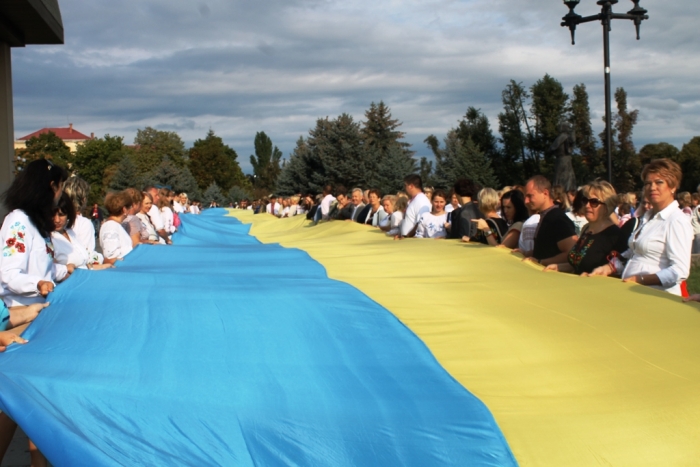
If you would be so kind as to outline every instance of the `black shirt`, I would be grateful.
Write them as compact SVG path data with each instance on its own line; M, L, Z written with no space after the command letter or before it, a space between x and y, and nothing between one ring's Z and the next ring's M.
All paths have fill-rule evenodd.
M508 230L508 225L505 219L499 218L487 218L486 221L495 236L498 244L501 244L503 238ZM474 240L478 241L484 244L488 244L488 240L486 236L483 231L479 230L477 236Z
M588 230L584 231L568 255L568 262L573 266L575 274L588 273L592 272L596 268L608 263L608 258L613 252L622 253L627 249L627 239L621 229L616 225L612 225L594 235Z
M543 213L539 223L534 241L533 257L540 261L553 257L561 253L557 244L563 240L576 235L575 227L573 223L563 210L556 206L547 210Z
M451 224L448 238L459 239L470 234L471 220L485 218L479 210L477 206L472 202L469 202L454 210L450 214L450 222Z

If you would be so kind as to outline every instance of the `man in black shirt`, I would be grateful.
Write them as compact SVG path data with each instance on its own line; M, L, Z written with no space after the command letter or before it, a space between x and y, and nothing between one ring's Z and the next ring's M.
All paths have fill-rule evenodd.
M531 212L541 214L534 241L534 248L532 252L522 252L527 256L543 265L563 263L567 262L567 255L578 239L574 225L565 212L555 205L551 197L551 183L544 177L540 175L530 178L525 187L525 204Z
M448 238L459 239L465 242L469 242L470 229L472 225L472 219L480 219L485 216L479 211L478 207L472 200L477 194L479 187L471 180L463 178L457 180L454 185L454 191L460 199L460 207L452 211L449 215L449 221L450 225Z

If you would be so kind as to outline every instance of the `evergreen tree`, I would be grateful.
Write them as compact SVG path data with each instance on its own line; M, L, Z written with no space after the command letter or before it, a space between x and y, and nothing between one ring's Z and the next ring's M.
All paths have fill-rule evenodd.
M162 162L163 158L167 156L176 166L180 167L184 166L187 161L187 155L184 143L177 133L157 130L151 127L137 130L137 134L134 140L135 149L137 156L135 161L140 173L147 173L152 171Z
M506 170L498 169L501 182L508 185L522 183L524 179L536 173L537 167L534 154L529 149L529 142L533 137L525 108L525 104L529 98L529 94L526 89L521 83L511 80L502 93L502 100L504 107L504 111L498 115L500 139L502 146L502 153L501 165L505 168L511 168Z
M25 168L31 162L38 159L47 159L52 161L52 163L59 165L70 171L73 169L73 158L69 148L65 144L62 139L53 132L50 131L33 137L26 141L26 147L15 151L14 164L16 174Z
M318 119L316 127L310 132L307 142L311 155L309 163L311 167L319 170L313 173L310 185L322 188L327 183L334 185L341 184L347 187L367 186L373 177L372 168L375 162L366 160L370 153L364 150L359 124L354 122L352 116L343 114L334 120L324 119Z
M613 135L613 140L618 139L614 147L612 162L613 168L613 183L617 190L621 192L627 192L632 191L641 186L641 181L639 177L641 172L641 166L638 154L636 152L632 139L633 128L637 121L638 117L638 110L628 111L627 104L627 94L623 88L618 88L615 93L615 99L617 106L617 114L614 116L613 123L615 131Z
M549 149L559 134L558 127L559 123L563 121L567 111L568 95L564 92L563 87L559 81L546 74L543 78L537 81L531 88L532 103L531 110L531 115L535 123L533 137L529 143L535 158L536 167L538 172L550 178L553 172L555 157Z
M188 167L178 167L166 156L159 165L146 179L144 184L154 185L167 187L177 193L186 192L190 198L195 198L199 197L200 191L198 184Z
M128 155L124 155L118 165L115 173L111 178L109 186L110 190L120 191L132 187L140 187L141 183L141 179L136 166Z
M308 145L302 136L297 141L296 146L289 159L284 164L277 182L276 193L281 195L288 196L298 193L316 192L320 188L317 186L312 186L310 182L310 176L313 169L311 166L311 154Z
M237 155L235 151L223 142L221 138L215 135L214 130L209 130L205 138L196 140L189 152L189 169L199 188L203 189L214 183L223 190L229 190L233 185L248 186L248 182L243 173L237 160Z
M590 111L588 95L585 84L574 85L573 92L573 98L571 102L571 111L569 121L573 127L576 141L575 145L579 158L574 157L573 162L577 180L585 181L594 179L599 177L604 178L607 170L604 161L599 152L591 125Z
M512 158L506 157L500 152L497 146L497 141L491 129L489 120L480 110L473 107L469 107L465 115L459 123L457 130L460 140L464 142L471 140L490 162L497 180L510 180L514 172L518 172L517 166Z
M498 187L498 181L495 177L489 161L470 138L465 141L460 140L457 130L451 129L444 140L445 148L440 148L436 137L432 135L425 140L433 152L436 158L435 177L435 185L440 188L449 189L457 178L467 177L484 186L491 187Z
M419 174L425 186L432 186L436 183L434 181L433 170L433 161L428 161L426 157L421 157L419 165Z
M222 193L219 187L216 182L212 182L209 186L204 192L203 197L203 201L207 206L214 200L219 206L223 206L227 205L226 198Z
M229 202L233 203L237 203L244 199L249 199L252 197L247 189L239 186L232 186L228 193L227 197Z
M368 186L379 189L382 194L396 193L398 191L404 189L403 179L408 175L416 172L417 168L414 158L406 157L406 150L399 145L390 145L387 152L383 157L382 161L378 168L375 179L370 182Z
M254 171L255 179L255 188L263 190L267 192L271 191L276 187L277 181L281 171L280 165L282 153L275 145L274 148L271 140L264 132L257 132L254 141L255 151L255 155L250 155L250 161Z
M677 147L665 142L659 142L661 143L647 144L639 151L640 165L642 167L653 160L663 158L667 158L681 164L681 158L680 151Z
M90 193L87 204L102 203L111 179L116 172L119 163L126 154L132 156L124 145L122 137L106 135L102 138L94 138L83 143L78 146L74 155L74 165L75 173L79 175L90 184ZM139 172L139 176L144 175Z

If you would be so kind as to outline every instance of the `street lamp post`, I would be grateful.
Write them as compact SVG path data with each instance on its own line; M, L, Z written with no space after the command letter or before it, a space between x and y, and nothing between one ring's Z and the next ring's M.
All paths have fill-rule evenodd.
M569 9L569 13L562 18L561 27L569 27L573 46L575 42L575 31L578 24L596 21L601 21L603 28L604 59L605 97L606 146L608 169L608 179L612 183L612 153L611 146L612 142L611 129L611 99L609 33L611 29L611 23L613 19L624 19L631 20L635 23L637 41L639 38L641 22L649 18L645 9L639 6L640 0L631 0L635 7L625 14L613 13L612 8L620 0L600 0L596 3L601 6L601 14L583 17L574 12L575 7L579 4L581 0L562 0Z

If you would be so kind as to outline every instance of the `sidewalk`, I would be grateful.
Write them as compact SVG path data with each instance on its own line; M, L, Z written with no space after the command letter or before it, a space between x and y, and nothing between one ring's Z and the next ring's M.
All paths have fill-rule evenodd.
M5 456L0 465L0 467L30 467L30 459L28 447L28 439L24 432L19 428L18 428Z

